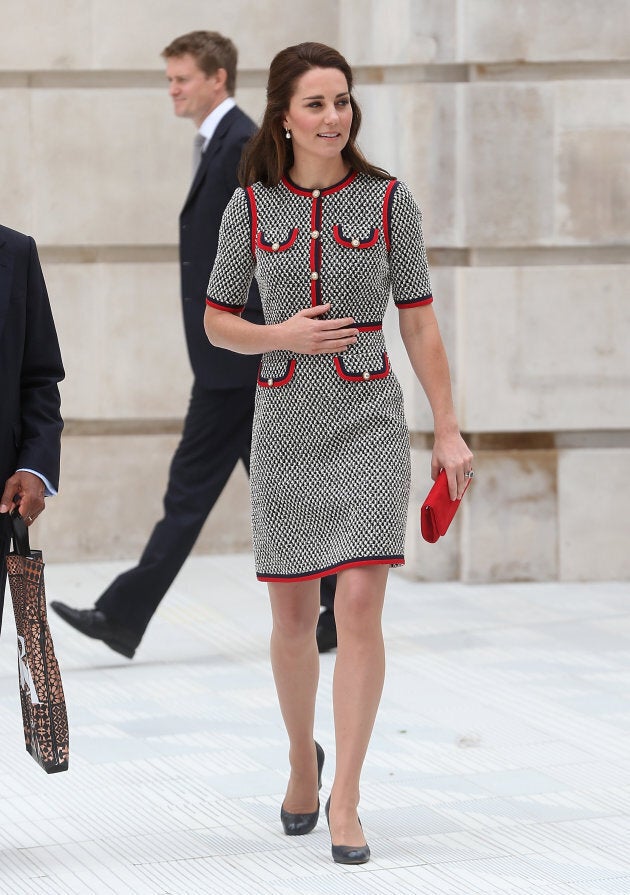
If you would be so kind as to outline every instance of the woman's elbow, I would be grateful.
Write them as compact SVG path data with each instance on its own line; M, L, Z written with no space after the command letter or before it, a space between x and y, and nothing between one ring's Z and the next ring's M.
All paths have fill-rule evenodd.
M216 347L222 347L220 337L218 323L218 315L223 313L213 308L207 307L204 313L204 327L206 335L211 344Z

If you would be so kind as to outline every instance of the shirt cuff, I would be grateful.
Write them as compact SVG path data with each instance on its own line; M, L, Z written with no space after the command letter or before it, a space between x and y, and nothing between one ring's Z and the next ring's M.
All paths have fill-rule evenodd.
M17 471L26 471L35 475L43 481L45 488L45 497L54 496L57 494L57 490L53 487L46 477L39 472L35 470L27 468L21 468Z

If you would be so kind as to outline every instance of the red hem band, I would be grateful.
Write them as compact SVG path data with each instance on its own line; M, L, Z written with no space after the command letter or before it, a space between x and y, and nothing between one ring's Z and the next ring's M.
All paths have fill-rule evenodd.
M429 304L433 302L433 298L434 297L430 296L425 298L409 302L402 301L400 302L395 302L396 308L401 309L415 307Z
M224 304L219 303L207 297L206 300L206 304L217 309L230 313L239 315L243 313L245 306L228 306Z
M287 583L312 580L328 576L344 570L350 568L368 565L381 565L385 564L392 565L401 566L405 564L404 556L398 556L396 557L379 558L373 559L353 560L319 571L296 576L280 576L257 574L257 579L262 582L270 582Z

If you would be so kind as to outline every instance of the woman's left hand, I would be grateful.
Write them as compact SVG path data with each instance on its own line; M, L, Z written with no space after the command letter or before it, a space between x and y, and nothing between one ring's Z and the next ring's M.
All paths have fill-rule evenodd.
M435 481L442 468L446 472L451 500L461 499L469 479L472 475L472 468L473 454L457 430L447 434L440 434L436 433L432 455L431 468L431 478Z

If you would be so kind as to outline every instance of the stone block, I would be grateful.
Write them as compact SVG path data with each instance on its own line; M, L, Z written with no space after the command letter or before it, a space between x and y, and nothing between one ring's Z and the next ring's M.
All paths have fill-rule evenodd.
M169 464L179 436L68 436L63 437L60 493L56 497L48 499L46 511L37 524L37 537L33 536L33 544L44 544L47 561L54 562L122 559L137 560L154 525L162 516L162 499ZM251 550L249 485L244 468L239 464L205 525L196 547L198 553L223 553Z
M460 25L463 61L482 62L524 61L528 62L563 61L626 60L630 58L630 7L626 0L609 0L604 4L583 0L563 0L559 3L549 3L542 0L529 0L522 2L510 0L464 0Z
M466 87L460 156L461 177L458 183L463 192L464 224L464 241L469 247L530 245L549 242L553 235L554 218L552 197L554 188L554 91L546 84L473 84Z
M0 141L3 149L0 155L0 193L2 197L2 224L22 232L33 233L33 192L32 188L33 166L33 147L32 143L30 97L29 91L25 89L3 89L0 94L2 105L2 114L0 118Z
M351 65L371 65L386 66L453 62L457 53L457 0L423 0L422 4L414 0L389 0L388 4L377 0L345 0L339 6L340 36L340 48Z
M337 45L337 0L322 0L316 4L300 0L288 4L279 0L267 0L262 4L230 0L217 0L210 6L202 0L150 0L130 4L122 0L92 0L95 33L99 38L94 43L94 67L108 69L154 69L159 62L161 50L177 36L196 29L218 30L233 40L239 51L239 66L244 69L260 69L266 73L273 56L280 49L307 39Z
M68 419L102 419L182 418L186 411L192 378L184 339L180 305L178 268L175 263L121 264L48 264L45 271L67 376L61 387L64 417Z
M462 269L459 273L460 289L458 309L458 391L460 398L460 425L469 432L596 430L630 428L630 356L627 349L630 339L630 307L627 301L627 268L622 265L583 266L578 268L556 267Z
M461 560L461 580L469 582L496 581L543 581L556 579L558 572L558 525L556 451L477 451L474 462L476 475L458 510L464 530Z
M91 61L95 40L92 24L93 0L48 0L44 3L39 0L23 0L18 4L2 4L2 25L4 37L0 54L0 69L5 71L86 69L91 67Z
M422 211L427 244L448 247L460 245L458 212L456 130L458 99L458 86L442 84L403 84L360 85L355 92L364 114L358 142L369 159L409 185Z
M627 245L630 241L630 101L630 84L626 81L582 82L556 85L557 159L556 208L556 229L560 240L595 245Z
M558 468L559 528L559 576L561 580L626 580L630 578L630 563L628 509L630 502L630 484L628 473L630 466L630 448L591 450L564 450L559 453Z

